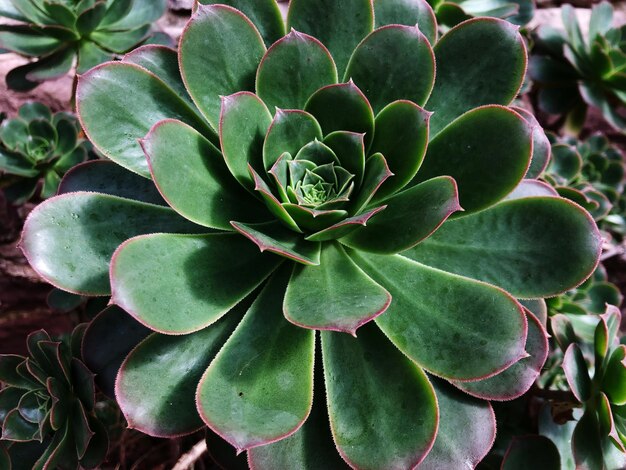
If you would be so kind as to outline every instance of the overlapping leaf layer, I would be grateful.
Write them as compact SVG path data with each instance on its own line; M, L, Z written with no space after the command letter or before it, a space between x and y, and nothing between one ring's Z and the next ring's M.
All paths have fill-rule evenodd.
M112 296L113 306L94 320L86 334L83 353L89 366L116 380L114 392L130 424L155 436L177 436L206 425L240 450L248 450L252 468L411 468L419 464L454 468L480 461L491 446L496 425L487 399L510 399L530 388L545 358L545 328L516 299L555 295L581 283L595 269L601 242L594 221L582 208L527 179L537 124L509 106L523 82L527 53L516 27L499 19L465 21L437 40L430 7L423 0L391 1L380 12L370 0L291 0L285 26L273 0L235 0L200 4L183 33L178 51L156 46L142 47L118 62L95 67L80 78L76 101L86 135L111 162L84 165L66 176L63 187L74 189L42 204L28 217L21 245L34 268L56 286L75 293ZM118 345L115 326L130 333ZM546 157L535 149L539 173ZM99 179L104 165L113 184ZM469 50L484 54L478 62Z

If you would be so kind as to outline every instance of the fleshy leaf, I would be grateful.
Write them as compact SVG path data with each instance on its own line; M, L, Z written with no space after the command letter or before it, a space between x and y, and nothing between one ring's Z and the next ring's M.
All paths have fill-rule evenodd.
M448 379L467 380L485 378L497 374L525 356L524 348L527 334L527 322L521 306L505 292L493 286L437 270L397 255L389 256L372 255L361 252L350 252L350 257L376 281L381 283L391 294L393 301L385 314L377 318L376 322L394 344L412 360L434 374Z
M101 65L80 76L76 93L77 109L83 128L89 139L102 153L122 166L143 176L149 177L149 169L138 139L143 138L154 124L163 119L171 118L180 120L194 127L207 136L215 135L202 118L171 88L154 74L143 68L130 63L115 62Z
M531 128L520 115L506 108L498 106L486 106L471 111L460 117L443 130L430 143L423 163L414 181L423 181L439 175L448 175L453 177L458 185L461 206L468 212L480 210L496 203L513 190L526 174L530 161L532 149Z
M234 228L249 239L258 246L261 252L268 251L293 260L306 265L319 265L320 261L320 243L313 241L308 242L302 239L301 235L287 228L282 224L278 222L272 222L261 224L246 224L234 221L231 223Z
M303 111L297 110L285 110L277 109L272 122L267 132L263 145L263 161L265 169L269 170L282 154L286 152L292 155L296 155L299 150L308 143L317 139L322 140L322 131L320 125L312 115Z
M626 346L621 345L613 351L607 364L602 384L603 389L613 404L620 405L626 404ZM568 382L570 381L568 375Z
M379 152L384 155L390 170L394 173L394 177L386 181L377 192L375 200L379 200L398 191L413 179L421 165L425 154L428 141L429 120L432 113L428 112L411 102L402 100L394 102L388 105L376 116L374 139L369 153Z
M594 410L587 410L582 417L577 423L572 436L571 443L573 454L577 469L584 470L596 470L604 467L603 460L602 444L600 439L598 418Z
M320 259L320 266L295 266L284 298L284 312L287 319L297 325L307 328L347 332L355 336L357 328L381 314L388 308L391 298L388 292L369 277L350 259L341 246L335 243L328 243L323 246Z
M310 96L321 87L337 82L337 72L335 64L330 54L323 44L314 37L293 30L270 47L259 65L256 77L256 90L258 95L270 109L274 107L296 109L303 109Z
M254 87L254 75L265 51L264 43L256 28L245 15L231 7L223 5L199 5L196 11L187 24L180 39L179 58L181 73L187 89L196 104L214 129L218 130L221 104L220 97L243 91L252 91Z
M100 389L111 398L114 398L115 379L123 361L131 350L135 348L151 331L117 306L111 305L101 312L90 322L82 340L82 356L88 368L96 374L95 380Z
M346 237L342 238L341 242L353 248L370 252L391 254L403 251L417 244L436 230L453 213L461 209L458 199L457 187L454 179L447 176L441 176L424 182L394 195L383 201L387 207L382 213L370 221L366 226L358 228Z
M565 353L562 366L571 390L579 401L583 402L589 399L591 395L591 381L585 360L580 347L576 344L571 344Z
M426 240L402 254L415 260L437 268L497 285L519 298L536 298L558 294L576 286L586 279L595 269L601 248L601 237L591 217L578 206L564 199L551 197L533 197L503 202L487 210L465 217L449 221Z
M350 468L341 458L334 444L330 430L330 426L325 401L325 394L320 390L316 389L311 413L302 426L292 435L274 443L254 448L248 451L248 457L250 468L257 469L282 469L297 468L301 470L346 470ZM314 383L323 384L323 376L321 372L321 365L317 363L315 369L315 376ZM316 360L322 359L319 356Z
M221 153L213 145L194 129L178 121L172 120L164 120L155 125L141 143L147 157L153 179L157 187L170 206L187 219L207 227L231 231L230 221L234 219L249 221L261 221L265 212L266 220L271 217L256 200L238 186L224 164Z
M527 57L525 45L517 27L503 20L492 18L478 18L461 23L443 36L438 42L434 49L437 67L437 76L432 93L425 108L434 112L431 122L430 134L432 139L449 123L466 112L479 106L491 104L508 105L516 96L523 82L526 69ZM476 61L476 55L467 51L480 51L481 61Z
M517 362L499 374L485 380L469 382L456 382L453 384L470 395L487 400L511 400L520 396L528 391L539 375L548 355L548 348L547 333L539 321L535 316L527 312L528 332L525 349L529 356L521 359Z
M174 437L192 432L202 427L203 423L196 409L194 398L198 382L206 368L233 330L242 316L236 312L230 312L226 316L212 326L189 335L171 336L154 333L140 343L127 357L118 373L115 386L116 398L125 416L129 426L149 435L160 437Z
M357 187L361 186L365 168L365 135L348 131L336 131L331 133L324 138L323 143L333 151L341 163L342 167L353 175Z
M419 105L423 105L430 94L435 80L435 57L428 41L416 26L389 25L376 30L363 40L354 51L348 64L344 80L352 79L368 98L376 114L388 104L396 100L404 99L412 101Z
M532 113L525 109L520 107L512 107L512 109L523 117L532 128L533 150L530 166L525 176L526 179L538 178L546 168L549 162L551 154L551 145L544 131L539 123Z
M92 160L72 167L64 176L59 186L58 194L65 194L80 191L86 191L102 193L152 204L167 206L167 204L160 195L153 182L134 173L109 160Z
M512 192L508 194L504 200L521 199L521 198L541 196L554 197L559 197L558 192L551 186L541 181L532 179L523 179Z
M153 330L168 334L185 334L205 328L216 321L253 290L276 268L282 258L260 253L257 247L238 234L179 235L173 234L152 234L134 238L124 243L115 253L111 266L112 301L131 314L139 321Z
M409 26L417 25L422 33L423 33L431 44L435 43L437 35L437 22L433 10L426 0L374 0L375 16L375 27L379 28L386 25L397 24Z
M290 270L283 268L268 283L246 314L243 320L212 362L200 381L197 394L198 411L208 426L238 449L247 449L279 440L293 433L302 425L309 413L312 405L315 332L294 326L286 321L282 314L282 301Z
M262 101L254 94L247 92L242 92L222 98L219 128L220 142L224 160L229 170L241 185L252 191L254 187L254 182L248 170L248 164L260 171L262 164L261 160L265 136L272 121L272 116Z
M435 393L424 372L394 347L373 323L361 329L358 339L336 332L321 332L327 398L331 428L337 448L344 459L354 468L374 468L397 469L413 468L421 462L432 447L437 432L438 414Z
M31 212L25 223L20 245L31 266L45 279L55 286L71 292L86 295L108 295L110 291L108 269L110 258L117 247L126 240L134 236L155 231L195 233L201 228L182 218L169 208L98 193L78 192L59 196L44 202Z
M319 39L330 51L336 63L341 77L352 52L361 40L372 31L374 23L374 13L371 0L330 0L322 3L314 0L295 0L290 3L287 18L287 27L309 34Z
M387 207L388 206L382 206L375 208L346 219L320 231L307 236L306 239L312 241L326 241L341 238L362 226L366 226L369 219Z
M374 130L374 116L373 111L366 97L353 82L349 82L322 87L309 97L304 109L313 115L319 122L325 136L334 131L347 131L366 134L369 143Z
M459 469L464 467L473 468L482 460L492 446L496 435L496 427L495 416L490 404L484 401L470 397L447 384L443 380L433 377L429 377L436 393L439 410L439 425L436 439L433 447L419 467L422 470Z
M268 47L283 36L285 33L285 29L280 10L275 0L257 0L253 1L245 0L199 0L199 4L223 4L228 5L239 10L246 15L257 28L264 39L265 43Z

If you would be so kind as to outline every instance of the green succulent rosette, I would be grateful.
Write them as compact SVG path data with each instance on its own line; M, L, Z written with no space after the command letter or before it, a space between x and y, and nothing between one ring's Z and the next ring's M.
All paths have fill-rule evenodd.
M612 27L613 15L613 8L610 3L604 1L592 7L587 36L583 36L574 8L570 5L564 4L561 9L565 32L548 26L539 28L534 38L534 52L530 62L529 75L538 87L537 99L539 108L548 113L566 116L566 126L576 134L581 130L588 106L595 107L600 111L607 122L620 131L626 130L626 120L623 113L626 106L626 26Z
M32 333L27 338L28 353L26 357L12 354L0 355L0 381L4 387L0 390L0 421L2 428L2 435L0 439L0 467L4 469L17 468L45 469L50 468L76 469L97 467L105 457L108 447L108 439L106 429L99 420L95 412L96 401L94 376L81 360L80 348L85 324L75 329L68 342L54 341L43 329Z
M79 137L80 127L75 116L66 112L52 113L47 106L36 102L28 102L21 106L16 117L9 119L0 119L0 185L9 201L15 204L22 204L33 198L45 199L55 195L63 175L73 166L88 159L91 147L88 142Z
M107 392L114 393L131 427L155 436L178 436L207 426L239 450L246 450L252 468L413 468L454 468L479 462L493 443L495 424L489 400L509 400L525 392L535 380L548 352L544 325L515 299L554 296L579 284L594 271L602 242L592 218L578 205L560 197L544 183L524 178L530 166L536 126L509 106L523 83L527 53L516 27L497 18L465 21L438 40L431 9L422 1L333 1L291 0L285 26L273 0L232 2L198 6L183 32L178 51L156 45L139 48L119 62L103 64L80 76L76 102L85 132L97 148L112 160L85 164L66 174L58 196L39 205L27 219L21 245L32 266L54 286L83 295L111 295L112 305L91 323L83 343L85 358ZM485 59L478 61L467 50L481 51Z
M535 4L533 0L427 0L432 7L440 24L450 27L460 23L461 22L476 17L492 17L505 19L515 25L524 26L532 20L535 10ZM385 0L377 0L381 3L385 3Z
M595 134L583 141L570 137L559 138L551 133L549 137L552 143L552 157L549 165L542 177L558 191L560 195L576 202L587 209L598 223L600 228L608 232L615 238L621 241L626 229L626 222L624 218L626 211L626 198L624 194L624 187L626 175L622 152L611 144L607 137L601 134Z
M150 39L153 24L165 11L167 0L0 0L0 15L13 21L9 24L0 25L0 47L36 60L12 70L5 76L8 87L20 91L32 90L42 82L63 76L76 66L76 73L80 74L99 64L113 59L116 55L123 54Z
M572 400L568 402L560 401L552 405L558 407L558 414L563 415L566 407L573 411L573 420L557 423L547 408L540 416L539 431L558 445L562 462L570 462L571 466L591 468L623 468L626 464L626 367L624 361L626 346L620 343L619 329L621 320L620 310L616 306L607 304L605 313L598 315L587 315L585 324L570 322L566 316L558 315L552 318L552 330L557 343L564 353L561 364L566 380L566 389L572 393Z

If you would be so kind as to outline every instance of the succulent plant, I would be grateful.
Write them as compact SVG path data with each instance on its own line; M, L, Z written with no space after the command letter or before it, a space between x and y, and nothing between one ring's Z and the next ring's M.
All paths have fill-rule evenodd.
M490 0L486 1L466 0L427 0L435 12L439 23L448 26L453 26L461 22L474 17L494 17L504 19L514 24L522 26L530 22L534 16L535 6L533 0Z
M548 134L552 144L552 157L551 162L542 178L556 188L560 195L576 202L587 209L598 223L601 229L610 232L619 242L626 231L626 198L624 191L626 176L622 153L617 147L611 145L607 137L601 134L594 134L582 142L570 136L559 138L552 134Z
M116 54L123 54L149 39L151 32L151 24L165 12L166 0L0 0L0 16L14 20L11 24L0 25L0 47L37 60L11 70L6 77L8 87L20 91L33 90L40 82L64 76L76 65L76 73L82 73L94 66L112 59Z
M620 343L619 329L621 318L619 308L608 304L605 313L597 316L586 316L592 321L583 329L576 328L562 315L554 317L552 321L552 329L558 344L564 353L562 366L572 398L569 404L574 410L575 423L571 421L559 424L553 421L550 413L544 413L540 421L540 432L553 440L561 450L562 460L573 462L577 468L623 468L626 463L626 386L626 366L623 361L626 354L626 346ZM561 401L557 404L560 409L558 413L563 416L563 407L568 404ZM562 444L571 442L571 450Z
M88 158L91 147L88 142L79 137L80 127L75 116L66 112L52 113L47 106L36 102L28 102L21 106L16 117L9 119L0 119L0 185L8 199L15 204L21 204L33 198L48 198L56 194L62 176L72 167Z
M570 131L577 133L582 127L588 106L597 107L608 123L623 132L626 127L626 120L624 113L626 102L626 26L612 28L613 7L605 1L593 6L590 19L587 38L583 36L573 6L565 4L561 9L565 33L549 26L540 27L535 36L535 44L529 67L529 75L539 88L537 98L539 108L547 113L567 116L566 124Z
M12 355L0 355L0 381L4 386L0 392L0 421L2 425L1 441L5 452L0 452L0 466L7 469L6 460L12 461L14 468L31 468L35 469L58 468L94 468L105 458L108 445L107 431L95 415L95 388L93 375L80 359L80 347L84 330L83 325L76 328L68 342L54 341L43 329L32 333L27 338L28 356Z
M288 35L274 0L230 0L228 5L199 5L182 34L178 51L148 45L80 76L76 103L86 135L110 161L84 163L65 176L58 196L39 205L26 220L21 246L34 269L55 286L81 295L111 295L112 306L93 321L82 345L86 360L118 400L130 426L156 436L176 436L208 426L239 450L247 450L252 468L414 468L454 468L479 462L494 441L495 425L488 400L506 400L524 393L532 385L547 355L546 333L541 323L514 298L550 297L578 285L593 272L602 243L595 223L581 207L556 195L544 183L523 179L530 165L535 126L509 107L524 79L527 52L516 27L499 19L474 19L456 26L435 43L436 27L420 31L414 24L429 25L433 14L424 1L291 0L287 17ZM466 50L482 50L485 60L476 61Z

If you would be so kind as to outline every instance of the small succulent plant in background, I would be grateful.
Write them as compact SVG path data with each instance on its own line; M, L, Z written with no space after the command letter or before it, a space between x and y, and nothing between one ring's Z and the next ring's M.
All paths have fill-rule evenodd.
M537 126L522 113L509 107L523 83L527 56L518 28L501 19L474 19L461 23L437 40L437 26L430 6L423 0L291 0L285 26L274 0L230 0L199 5L183 32L178 51L160 46L143 46L116 62L105 63L80 76L76 105L89 140L111 161L87 162L65 176L59 195L39 205L26 220L21 246L34 269L58 288L88 296L112 296L112 304L91 323L83 342L84 358L108 393L114 393L130 425L153 436L172 437L208 427L239 450L246 450L252 468L455 468L479 463L494 441L495 423L489 400L509 400L529 390L547 356L547 335L541 321L515 298L534 299L559 294L583 282L596 267L602 241L589 213L534 178L545 167L546 151L530 166ZM467 50L482 50L484 60L477 61Z
M439 24L451 27L461 22L474 17L494 17L504 19L516 25L523 26L530 22L534 15L535 5L533 0L493 0L487 1L465 0L428 0L436 14ZM378 1L383 2L386 0L379 0Z
M13 21L9 24L0 25L0 47L35 60L12 70L5 76L9 88L20 91L26 91L34 88L43 81L57 78L66 74L74 67L78 74L128 51L150 39L153 23L165 12L166 0L0 0L0 15Z
M618 147L612 145L606 136L599 134L593 135L583 141L570 137L560 137L548 132L548 137L552 143L550 164L541 177L556 189L560 195L574 201L587 209L605 232L608 232L607 237L610 241L621 242L626 231L626 197L624 193L626 174L622 153Z
M541 415L539 426L540 433L551 439L560 449L562 462L572 461L576 468L623 468L626 463L625 453L626 435L626 346L620 343L619 329L622 315L615 305L607 305L605 313L598 315L586 315L587 322L574 323L569 320L574 316L555 315L552 319L552 331L557 344L563 353L562 364L567 386L572 395L569 401L560 400L552 405L558 407ZM567 416L569 410L569 419L562 419Z
M535 44L529 67L529 75L538 87L537 101L540 109L550 114L562 115L566 117L565 125L572 133L578 133L582 127L588 106L596 107L611 125L621 132L626 130L626 35L626 26L612 27L613 8L606 0L592 7L587 37L583 36L572 5L564 4L561 9L565 33L549 26L541 26L534 37Z
M76 116L66 112L52 113L49 108L39 102L28 102L21 106L16 117L0 120L0 187L4 192L8 200L17 205L32 199L46 199L56 194L62 176L73 166L88 159L91 152L91 145L80 137L80 128Z
M44 469L49 468L75 469L80 468L95 468L104 459L109 444L106 429L97 417L94 377L81 360L80 348L84 329L83 325L76 328L69 339L63 342L54 340L43 329L32 333L27 338L28 356L10 355L0 355L0 382L4 386L0 392L0 421L2 428L0 443L0 468L22 468Z

